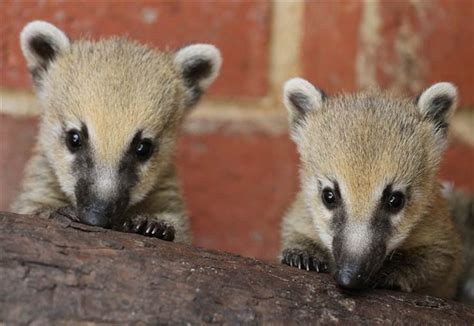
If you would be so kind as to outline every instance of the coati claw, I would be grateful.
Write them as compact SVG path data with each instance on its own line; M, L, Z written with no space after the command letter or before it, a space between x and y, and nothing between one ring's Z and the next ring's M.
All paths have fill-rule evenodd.
M295 267L309 271L316 271L322 273L327 273L329 269L327 263L323 262L317 258L313 257L307 252L303 250L297 249L285 249L282 254L282 258L281 263L288 265L292 267Z
M173 226L163 221L155 220L151 218L150 219L144 218L138 218L140 219L129 220L124 223L122 227L123 231L136 233L141 234L146 236L155 237L164 240L169 241L173 241L175 237L175 230Z

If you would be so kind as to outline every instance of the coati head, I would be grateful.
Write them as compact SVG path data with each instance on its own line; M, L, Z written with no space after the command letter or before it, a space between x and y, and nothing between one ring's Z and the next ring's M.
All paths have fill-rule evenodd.
M27 24L21 33L21 47L33 79L37 93L43 108L39 139L39 144L55 174L62 190L76 208L80 220L91 225L109 226L125 211L145 198L163 176L170 172L178 129L185 114L197 101L218 75L221 64L220 51L212 45L198 44L187 46L174 53L164 53L125 39L113 38L93 42L86 40L71 41L62 31L47 22L36 21Z
M402 244L412 229L427 211L437 187L436 178L441 155L446 145L448 122L456 106L457 89L451 83L438 83L425 90L416 101L400 98L382 93L370 92L329 97L305 80L296 78L288 81L284 88L284 102L289 112L291 135L297 146L301 160L301 181L306 203L319 237L333 256L335 265L333 269L337 283L344 288L358 288L366 286L370 275L380 268L386 256Z

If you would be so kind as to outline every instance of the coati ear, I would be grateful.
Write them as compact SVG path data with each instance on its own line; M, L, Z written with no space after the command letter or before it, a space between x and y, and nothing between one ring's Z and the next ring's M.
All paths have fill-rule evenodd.
M67 51L70 47L70 42L65 33L50 23L42 21L34 21L27 24L23 29L20 35L21 48L31 74L36 83L40 77L40 75L48 69L50 63L55 60L58 55Z
M300 78L294 78L289 80L284 84L283 95L284 103L289 113L289 120L293 135L294 137L297 128L305 118L308 113L312 111L317 110L321 107L326 97L325 93L321 90L313 86L312 84L305 80Z
M181 73L188 91L187 92L187 107L191 106L197 103L201 96L217 77L222 63L222 58L220 52L215 46L208 44L194 44L183 48L176 52L174 59L174 63L177 69Z
M423 92L422 93L417 100L417 106L423 117L434 124L436 135L443 146L446 141L447 131L450 119L456 109L457 103L457 89L453 84L445 82L441 82L433 85Z

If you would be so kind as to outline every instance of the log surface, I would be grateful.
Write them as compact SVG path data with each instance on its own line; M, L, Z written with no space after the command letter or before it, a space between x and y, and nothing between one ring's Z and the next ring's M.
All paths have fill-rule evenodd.
M381 290L375 290L353 294L341 292L335 285L330 275L302 271L278 264L167 242L138 235L117 232L83 225L60 219L43 220L37 217L0 213L0 321L4 322L49 324L53 322L158 323L200 324L205 323L258 324L265 323L346 323L355 324L378 323L471 324L474 320L474 307L455 302L421 295Z

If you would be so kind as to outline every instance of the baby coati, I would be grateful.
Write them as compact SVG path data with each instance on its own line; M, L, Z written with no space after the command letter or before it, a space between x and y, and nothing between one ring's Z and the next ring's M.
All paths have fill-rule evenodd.
M123 38L111 38L94 42L87 40L72 41L60 30L47 22L35 21L26 25L20 36L21 46L40 102L43 108L38 139L34 154L26 169L22 192L11 207L16 213L48 215L65 207L72 208L79 221L87 224L134 232L163 239L190 242L191 236L188 221L173 162L178 132L184 116L199 99L217 76L221 65L220 51L212 45L202 44L189 45L174 53L162 52Z
M457 102L457 89L450 83L438 83L425 90L415 101L384 93L366 92L350 95L343 94L329 97L305 80L296 78L288 81L284 88L284 102L289 112L292 139L296 143L301 161L301 190L283 220L282 229L283 248L282 262L302 269L333 273L337 285L346 289L374 288L379 287L424 293L442 297L452 297L455 293L458 279L461 272L462 258L460 237L451 217L449 208L437 178L439 164L446 145L449 122Z

